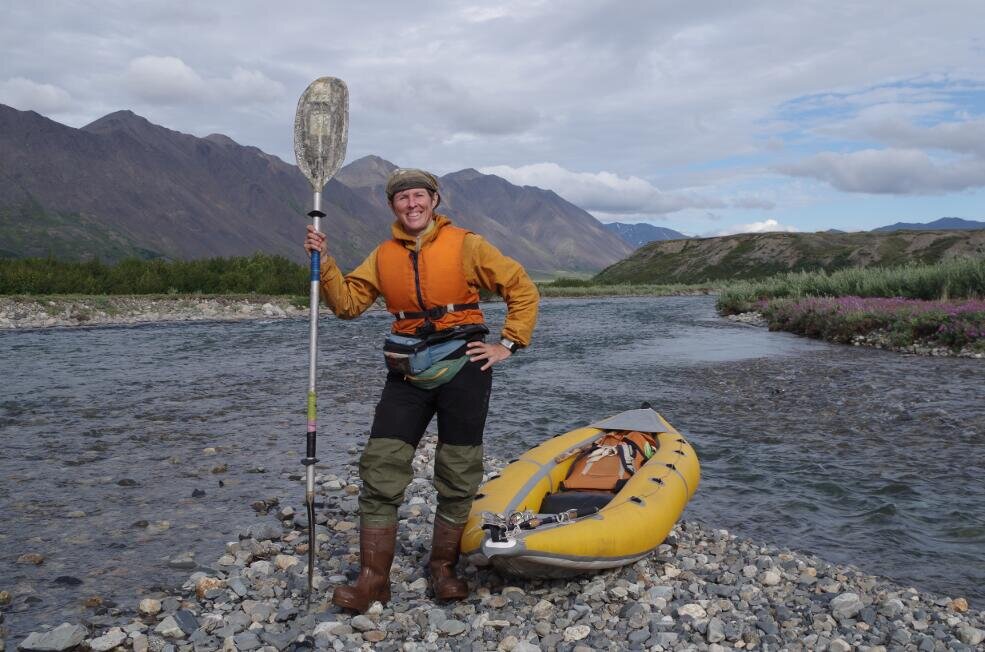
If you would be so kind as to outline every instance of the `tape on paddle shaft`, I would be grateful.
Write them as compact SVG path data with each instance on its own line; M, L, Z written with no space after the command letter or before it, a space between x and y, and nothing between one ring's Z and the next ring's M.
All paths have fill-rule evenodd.
M318 282L320 279L320 253L317 249L311 252L310 273L310 282Z

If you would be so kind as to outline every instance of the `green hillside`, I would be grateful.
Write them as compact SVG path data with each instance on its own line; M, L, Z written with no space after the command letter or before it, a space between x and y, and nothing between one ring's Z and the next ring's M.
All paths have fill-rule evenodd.
M719 281L763 278L777 273L821 270L828 271L856 267L884 267L910 263L932 263L954 257L985 255L985 230L945 231L858 232L852 233L780 233L742 234L712 238L660 241L644 246L625 259L608 267L593 278L595 282L603 284L633 283L638 284L705 283Z

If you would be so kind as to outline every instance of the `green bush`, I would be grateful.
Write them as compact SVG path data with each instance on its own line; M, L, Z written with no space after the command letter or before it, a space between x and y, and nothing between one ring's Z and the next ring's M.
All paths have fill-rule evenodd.
M282 257L258 253L248 257L220 258L186 261L127 259L111 266L98 260L79 262L35 258L21 259L0 259L0 294L9 295L23 294L40 295L63 294L234 294L307 295L309 268Z

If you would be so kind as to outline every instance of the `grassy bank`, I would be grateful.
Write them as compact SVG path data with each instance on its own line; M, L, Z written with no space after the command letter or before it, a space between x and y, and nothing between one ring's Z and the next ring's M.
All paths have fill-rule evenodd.
M891 348L911 350L914 346L946 347L952 350L985 351L985 258L962 258L929 265L908 265L899 267L843 270L829 274L823 272L782 274L762 281L737 283L723 289L716 304L723 314L760 311L772 330L783 330L837 342L850 343L863 336Z
M894 297L925 300L942 300L985 297L985 258L958 258L934 264L862 269L854 268L830 273L820 272L785 273L756 281L736 282L725 287L719 295L717 308L726 315L756 310L761 301L783 298L856 296L861 297Z
M699 285L691 284L633 284L629 283L613 284L602 284L589 279L559 278L549 282L537 282L538 289L542 297L602 297L625 296L665 296L707 294L717 292L718 288L703 284Z

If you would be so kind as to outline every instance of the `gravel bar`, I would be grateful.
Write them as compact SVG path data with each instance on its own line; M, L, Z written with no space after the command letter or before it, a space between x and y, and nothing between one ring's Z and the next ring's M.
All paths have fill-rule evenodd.
M364 616L340 612L330 604L332 588L355 577L358 567L356 448L342 476L320 472L316 480L321 508L317 510L318 567L311 606L306 601L307 535L301 472L284 472L299 484L296 496L260 498L252 505L257 514L214 564L202 567L187 559L192 573L182 587L166 592L136 592L132 604L100 609L86 621L33 633L17 646L23 650L148 650L170 652L218 650L500 650L504 651L675 650L862 650L981 651L985 635L985 612L970 609L966 599L926 593L803 553L737 538L728 532L691 521L681 521L653 554L631 566L568 580L524 580L499 576L489 568L476 568L464 560L459 567L473 589L470 598L460 603L438 604L429 596L425 571L435 499L431 478L435 438L427 437L414 461L415 476L400 512L397 553L391 576L394 597L388 605L374 604ZM502 460L486 460L489 473L504 467Z

